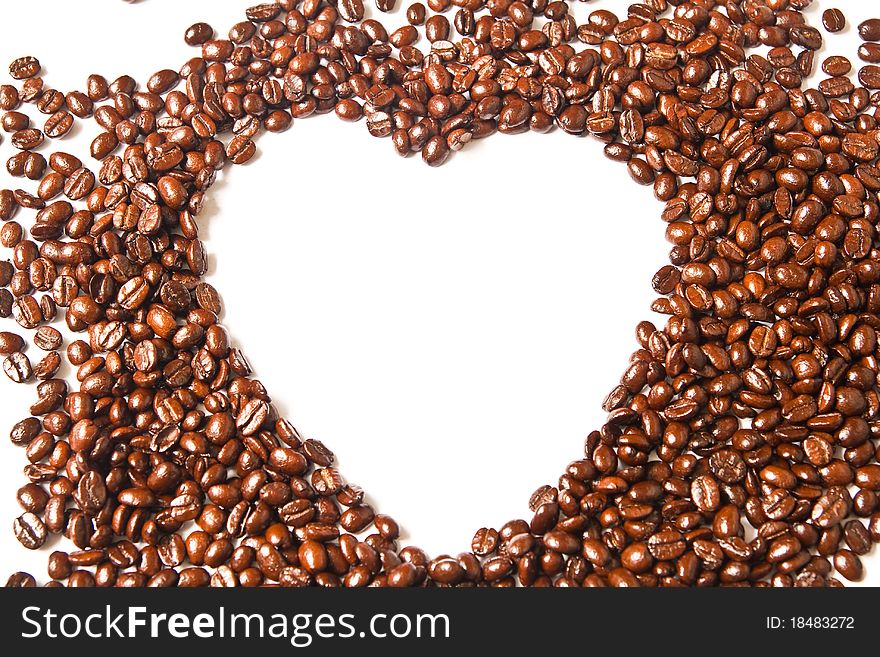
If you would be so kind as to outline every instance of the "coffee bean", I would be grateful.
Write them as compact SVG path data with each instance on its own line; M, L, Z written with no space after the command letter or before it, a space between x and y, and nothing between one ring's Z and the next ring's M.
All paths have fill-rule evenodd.
M880 63L880 44L871 42L861 44L858 50L858 54L859 58L866 62L875 64Z
M22 350L25 344L23 338L17 334L3 331L5 332L0 332L0 354L5 355L9 355Z
M664 561L673 560L682 555L686 549L686 544L679 532L672 530L660 532L651 536L648 540L647 548L650 553L656 559Z
M863 86L869 89L880 89L880 66L870 64L861 68L858 75L859 79Z
M45 351L50 351L57 350L62 344L63 339L61 333L53 327L43 326L36 331L33 339L36 346Z
M703 475L696 478L691 486L691 496L696 507L704 512L713 511L718 508L721 500L720 493L717 483L713 478L707 475Z
M26 355L20 352L14 352L5 358L3 365L3 369L9 379L16 383L23 383L29 380L33 373L30 362Z
M14 147L24 151L28 151L36 148L42 144L44 137L41 130L34 128L27 128L15 132L11 138L11 142Z
M839 9L831 8L824 11L822 15L822 21L823 25L828 32L834 33L842 31L846 25L846 20L844 14Z
M226 155L231 162L235 164L242 164L250 160L255 153L255 145L249 138L239 135L232 139L226 149Z
M9 66L9 70L10 76L17 80L22 80L33 77L39 74L41 67L39 60L32 56L25 56L14 60Z
M835 526L841 523L848 514L851 508L851 499L849 493L844 488L838 487L832 487L816 501L812 510L812 520L819 527L826 528Z
M880 41L880 19L873 18L864 21L858 25L858 30L860 38L865 41Z
M45 543L48 534L45 526L38 516L30 512L26 512L14 520L13 529L16 537L21 544L28 549L34 550L39 548Z
M337 6L340 16L346 21L354 23L363 19L365 10L362 0L340 0Z
M338 102L335 107L336 115L341 119L347 121L356 121L360 119L363 114L361 106L355 101L351 99L346 99Z
M872 544L872 540L869 532L862 521L853 519L845 524L844 529L844 539L849 549L856 555L862 555L866 554L871 550Z
M51 115L46 121L43 128L45 135L53 139L62 137L68 133L73 126L74 120L72 114L64 110L60 110Z
M449 146L444 138L440 136L434 136L426 143L422 150L422 158L424 162L430 166L440 166L447 158L450 152Z
M175 86L179 79L177 72L167 69L163 69L153 74L147 82L147 88L150 93L157 94L164 93Z
M36 586L36 582L34 577L28 573L19 571L19 572L14 573L8 578L5 586L8 588L27 588Z
M471 545L472 552L479 556L485 556L494 552L498 544L498 534L496 530L489 528L482 528L475 533Z
M33 368L33 373L36 378L40 380L50 379L56 375L61 365L61 356L54 351L49 353L38 362Z
M823 72L830 76L844 76L850 72L852 68L851 62L846 57L840 56L830 56L823 61L822 66Z
M3 114L0 125L4 131L11 133L26 129L30 126L30 118L25 113L14 111L10 111Z
M834 556L834 567L843 577L850 581L860 581L863 576L863 567L861 561L858 556L848 549L840 549Z

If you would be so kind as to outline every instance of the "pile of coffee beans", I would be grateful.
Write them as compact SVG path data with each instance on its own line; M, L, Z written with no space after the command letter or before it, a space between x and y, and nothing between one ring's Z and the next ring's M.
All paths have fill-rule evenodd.
M880 540L880 351L880 252L877 248L880 180L880 18L861 23L860 68L839 54L816 61L824 37L801 13L812 0L651 0L631 5L623 18L598 8L580 25L562 0L429 0L406 9L407 25L391 31L366 15L362 0L283 0L251 7L225 37L203 22L186 29L184 39L201 51L178 70L161 69L145 82L89 76L85 90L66 93L46 86L35 57L21 57L8 70L19 86L0 86L1 123L17 153L6 162L9 173L36 182L35 189L0 190L0 236L13 261L0 263L0 315L13 317L21 329L0 334L3 371L15 382L37 381L38 398L9 436L27 457L14 533L25 548L39 549L51 534L64 534L77 549L49 555L48 585L89 586L825 586L862 578L861 558ZM541 486L529 500L530 517L476 532L469 553L430 557L417 547L398 548L398 523L365 504L363 490L340 477L331 451L278 416L269 395L220 324L221 296L204 278L207 264L197 222L206 194L223 167L252 159L260 133L285 131L298 118L333 111L341 120L364 120L371 135L388 138L402 157L417 152L431 166L488 134L559 130L601 140L606 154L662 200L671 262L656 273L654 310L669 317L663 328L644 321L635 329L639 347L604 404L608 421L586 438L583 457L568 464L556 484ZM89 116L101 127L87 154L39 151ZM829 33L845 28L844 13L829 8L821 20ZM57 375L65 357L77 369L73 385ZM803 82L819 65L827 76L813 89ZM36 578L19 571L8 585L33 586ZM69 333L48 326L60 310ZM34 125L22 105L46 116ZM376 0L380 12L392 9L395 0Z

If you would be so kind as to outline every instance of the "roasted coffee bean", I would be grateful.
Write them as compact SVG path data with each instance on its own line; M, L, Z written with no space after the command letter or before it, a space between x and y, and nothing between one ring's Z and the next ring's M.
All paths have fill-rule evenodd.
M851 62L846 57L840 56L830 56L823 61L822 66L823 72L832 77L839 76L843 76L849 73L852 68Z
M23 80L28 78L32 78L39 74L41 67L39 60L32 56L25 56L14 60L9 67L9 72L10 76L17 80Z
M14 573L8 578L5 586L8 588L28 588L36 586L36 581L34 577L28 573L21 571Z
M23 383L29 380L33 373L30 361L24 353L18 352L14 352L5 358L3 362L3 369L9 379L16 383Z
M13 444L20 445L26 445L39 435L41 428L41 424L39 420L35 418L28 418L15 424L10 434L10 439Z
M362 0L340 0L337 6L340 16L346 21L354 23L363 19L364 15L364 6Z
M696 478L691 486L691 496L694 503L700 511L707 512L716 510L720 504L721 500L719 487L713 478L707 475L703 475Z
M184 39L187 44L191 46L201 45L214 37L214 29L208 24L201 21L190 26L185 32Z
M843 577L850 581L860 581L863 576L863 567L861 561L858 556L848 549L840 549L834 556L834 567Z
M62 110L60 110L51 115L46 121L43 128L45 135L53 139L62 137L68 133L73 126L74 119L72 113Z
M48 535L46 527L40 518L31 512L26 512L14 520L13 529L16 537L21 544L28 549L35 550L42 546L45 542Z
M0 119L0 125L5 132L13 133L22 130L27 129L30 125L30 119L27 114L15 111L10 111L3 114L2 119Z
M38 147L42 144L44 137L43 133L39 129L33 128L29 128L15 131L11 138L11 142L14 147L24 151L29 151Z
M422 150L422 160L430 166L438 166L442 165L449 155L450 151L447 140L440 136L434 136L428 140Z
M21 507L26 511L38 514L43 512L49 499L48 493L40 486L33 483L29 483L22 487L17 492L17 499Z
M870 64L860 68L858 76L860 81L865 88L870 89L880 89L880 66ZM869 152L873 152L873 148L869 151Z
M880 19L876 18L871 18L859 24L858 31L860 38L865 41L880 41Z
M51 351L56 350L61 347L63 340L61 333L57 329L47 326L42 326L35 332L33 340L36 346L45 351Z
M823 25L828 32L834 33L842 31L846 25L846 20L844 14L839 9L831 8L824 11L822 15L822 21Z
M350 99L346 99L338 102L335 107L336 115L341 119L347 121L358 121L363 115L362 106L354 100Z
M880 44L871 42L861 44L858 50L858 55L860 59L866 62L875 64L880 63Z
M323 8L316 2L259 3L221 39L206 22L188 27L183 38L202 51L181 67L158 70L140 89L133 77L88 77L86 92L63 94L43 84L38 61L24 57L12 65L22 87L0 86L1 124L20 153L6 162L10 174L39 181L36 195L24 189L0 190L0 243L12 249L11 262L0 262L0 313L35 331L33 343L49 353L32 369L21 337L0 332L0 347L13 380L39 379L38 398L9 435L28 457L15 533L29 548L62 531L78 549L50 556L49 576L76 586L406 586L791 585L837 584L833 569L849 580L862 577L860 558L880 536L880 472L873 420L880 408L876 358L879 295L873 253L879 183L876 129L880 22L864 21L857 84L849 59L832 54L821 63L826 79L806 90L823 37L800 13L809 2L725 2L722 14L701 3L634 3L623 21L600 9L579 26L565 3L459 3L451 26L445 0L410 5L405 26L391 32L365 15L363 0L342 0ZM653 276L654 309L670 317L662 329L643 321L636 330L638 349L603 405L608 421L586 439L584 458L571 462L555 485L541 486L528 502L531 518L477 531L468 553L431 559L415 547L398 549L399 526L366 504L363 489L345 482L323 442L302 437L279 413L219 321L220 294L203 279L209 262L197 220L220 169L253 160L261 132L281 133L297 118L331 112L391 141L400 156L419 151L432 167L492 132L552 131L598 137L606 154L663 202L671 260ZM72 154L41 155L32 150L93 114L102 131L89 150L101 163L94 173ZM60 310L70 332L84 332L66 348L77 379L71 388L59 377L64 332L47 326ZM846 27L842 12L827 8L821 22L832 33ZM24 101L48 116L41 132L18 107ZM200 527L184 537L180 527L191 520ZM430 46L418 49L421 25Z
M855 519L846 523L844 530L844 539L849 549L857 555L862 555L866 554L871 550L872 544L872 540L869 532L862 521Z
M17 334L4 331L0 333L0 355L10 355L14 353L19 352L23 349L25 344L23 338Z
M841 487L832 487L816 501L812 510L812 520L819 527L824 528L833 527L841 523L848 514L851 508L851 499L848 491Z
M499 537L496 530L488 528L484 528L477 531L472 540L471 548L474 553L479 556L485 556L494 552L498 544Z
M33 368L33 373L36 378L42 380L50 379L56 375L62 363L60 355L56 352L52 351L42 358Z

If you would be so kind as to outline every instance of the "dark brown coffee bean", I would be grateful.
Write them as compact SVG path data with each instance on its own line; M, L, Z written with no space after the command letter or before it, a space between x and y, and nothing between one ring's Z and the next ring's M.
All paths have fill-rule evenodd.
M335 106L336 115L341 119L347 121L358 121L363 115L362 106L353 99L346 99L338 102Z
M861 68L858 75L860 83L868 89L880 89L880 66L870 64Z
M340 0L340 1L337 7L340 15L345 21L353 23L362 20L364 16L364 6L362 0Z
M832 487L816 501L812 510L812 520L819 527L824 528L833 527L841 523L849 513L851 506L851 499L849 493L844 488L838 487Z
M839 9L831 8L824 11L822 15L822 21L823 25L828 32L834 33L842 31L846 25L846 20L844 14Z
M864 523L859 520L850 520L844 527L844 539L849 549L856 555L862 555L866 554L871 550L872 544L872 540L869 532Z
M22 80L35 77L40 73L41 67L39 60L32 56L25 56L14 60L9 67L10 76L17 80Z
M12 133L26 129L30 126L30 118L25 113L14 111L10 111L3 114L0 125L4 131Z
M38 514L43 512L50 497L41 486L33 483L29 483L22 487L17 492L17 499L21 507L26 511Z
M858 556L848 549L840 549L834 556L834 567L843 577L850 581L860 581L863 576L863 567L861 561Z
M697 508L704 512L713 511L718 508L721 500L720 493L717 483L713 478L707 475L704 475L696 478L691 486L691 496L693 501Z
M17 334L5 331L0 333L0 354L5 355L10 355L16 352L20 352L24 347L24 340Z
M858 25L858 30L860 38L865 41L880 41L880 19L873 18L864 21Z
M666 561L675 559L682 555L686 548L686 543L678 532L671 530L652 535L648 540L647 546L650 553L653 557L659 560Z
M209 24L202 22L197 22L189 27L185 32L184 39L187 44L191 46L201 45L214 37L214 30Z
M44 125L44 131L45 135L53 139L62 137L68 133L73 126L74 119L72 113L62 110L60 110L51 115L46 121Z
M29 380L33 373L30 362L26 355L20 352L14 352L5 358L3 365L3 369L9 379L16 383L23 383Z
M868 42L861 44L858 50L858 55L860 59L866 62L874 64L880 63L880 44L871 42Z
M42 546L46 541L48 534L45 526L38 516L30 512L26 512L14 520L13 529L16 537L21 544L28 549L35 550Z
M34 335L34 344L41 349L45 351L52 351L60 348L63 340L60 332L53 327L43 326L38 329Z
M19 572L14 573L8 578L5 586L8 588L28 588L36 586L36 582L34 577L28 573L19 571Z
M471 548L474 554L481 556L485 556L494 552L498 544L498 533L495 529L483 528L476 532L471 543Z
M29 128L15 132L11 138L11 142L14 147L24 151L28 151L36 148L42 144L44 137L41 130L34 128Z
M422 158L425 163L432 167L442 165L447 158L450 152L449 146L444 138L440 136L434 136L426 143L422 150Z
M50 379L56 375L62 363L60 355L53 350L40 360L33 368L33 373L36 378L40 380Z

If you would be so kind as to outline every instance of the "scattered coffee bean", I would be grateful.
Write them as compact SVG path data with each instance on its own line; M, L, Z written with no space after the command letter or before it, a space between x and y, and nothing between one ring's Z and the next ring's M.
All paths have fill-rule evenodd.
M41 67L39 60L32 56L27 56L16 59L9 65L9 72L12 77L17 80L22 80L33 77L39 74Z
M860 38L865 41L880 41L880 18L873 18L862 22L858 25L858 30Z
M46 527L40 518L33 513L27 512L17 518L14 522L13 529L16 537L22 545L28 549L34 550L42 546L45 542L48 535Z
M874 440L880 420L876 355L880 294L874 245L880 208L876 108L880 103L880 19L860 23L862 68L833 53L820 63L826 78L807 89L823 37L800 12L809 2L729 3L652 2L632 5L625 20L598 9L580 26L565 2L460 5L448 20L446 0L409 5L406 25L392 31L365 16L363 0L341 0L325 11L286 0L253 6L222 38L206 23L194 23L183 36L199 55L178 68L160 69L148 79L87 77L85 90L64 94L44 84L37 59L22 57L9 68L21 86L0 85L0 125L20 152L7 159L8 173L25 179L21 188L0 191L0 244L12 249L11 262L0 261L0 314L35 332L32 342L47 353L32 369L19 334L0 332L4 370L14 382L36 378L38 398L9 434L28 459L13 533L30 550L62 532L77 549L49 555L50 585L87 586L595 586L834 585L863 577L861 558L880 537L880 466ZM661 200L671 260L653 276L654 310L669 317L662 329L643 321L636 328L637 349L603 406L609 416L554 485L540 486L528 502L529 518L478 530L467 553L431 559L416 547L399 548L399 524L366 504L364 490L342 479L331 450L281 418L244 356L218 321L221 295L203 279L209 263L197 222L209 189L224 166L252 161L262 134L284 132L298 119L330 112L349 122L363 119L369 133L434 167L486 135L555 131L598 137L606 155ZM97 166L68 153L39 154L33 150L91 116L101 129L89 148ZM843 13L827 8L821 22L829 33L846 28ZM72 386L59 377L64 339L73 333L65 352L77 378ZM47 115L41 129L32 126L22 102ZM34 586L34 577L20 571L9 586ZM376 0L379 11L393 9L394 0ZM67 328L48 327L59 312Z
M47 326L42 326L35 332L33 340L36 346L45 351L51 351L59 349L62 344L63 340L61 333L57 329Z
M8 378L16 383L23 383L29 380L33 374L31 364L25 353L15 352L6 357L3 362L3 369Z
M36 587L36 581L34 577L28 573L19 571L13 574L8 578L5 586L8 588L19 588Z
M24 339L17 334L4 331L0 333L0 354L5 355L9 355L13 353L22 351L25 345Z
M823 25L828 32L834 33L842 31L846 25L846 20L844 14L839 9L831 8L824 11L822 15L822 21Z
M858 55L860 59L866 62L874 64L880 63L880 43L869 42L861 44L858 50Z

